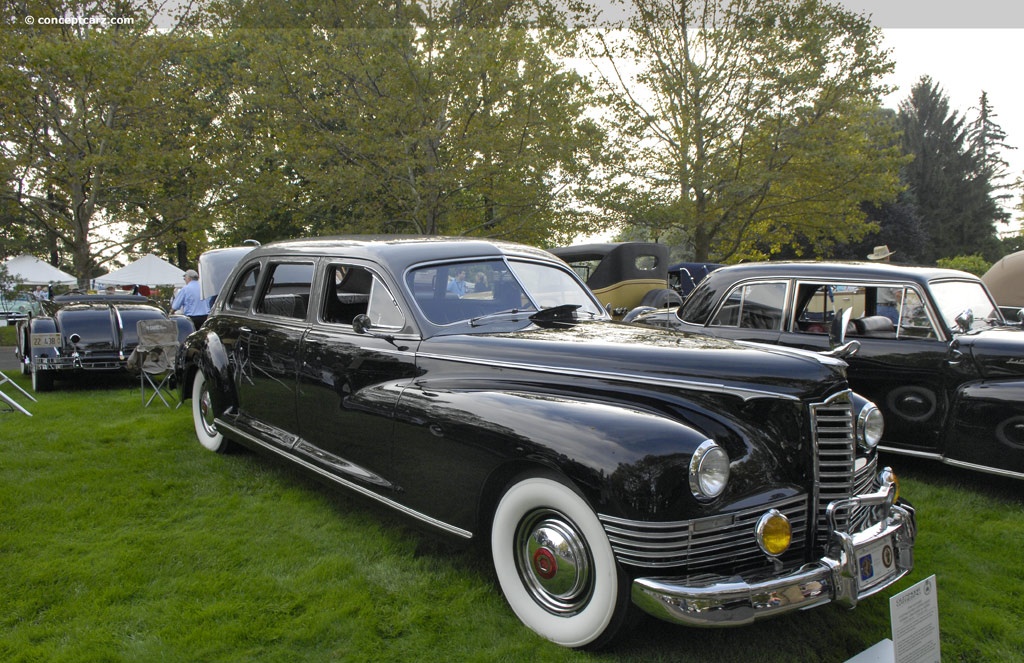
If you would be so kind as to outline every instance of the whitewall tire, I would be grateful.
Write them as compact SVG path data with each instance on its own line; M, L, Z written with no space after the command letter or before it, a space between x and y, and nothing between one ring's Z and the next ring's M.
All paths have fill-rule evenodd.
M215 414L213 409L206 378L200 369L196 374L193 382L192 397L192 411L195 431L198 439L202 446L211 451L218 453L226 453L231 450L232 444L217 429L214 419Z
M622 624L630 607L628 584L620 572L606 534L593 510L575 490L560 481L535 476L515 481L501 499L495 512L491 533L491 550L496 573L504 595L515 613L527 626L545 638L563 646L596 648L608 643Z

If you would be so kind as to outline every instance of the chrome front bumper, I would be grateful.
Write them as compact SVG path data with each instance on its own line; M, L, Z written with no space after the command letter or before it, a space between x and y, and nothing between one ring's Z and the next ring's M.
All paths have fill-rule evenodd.
M839 509L867 506L878 510L881 516L874 525L852 535L833 529L828 554L819 560L784 575L753 579L702 576L698 578L648 577L635 579L632 588L632 601L647 613L667 621L690 626L709 627L725 627L746 625L758 620L833 602L851 608L860 600L890 586L912 570L915 523L913 508L908 505L894 503L895 488L890 485L878 492L836 501L829 505L828 516ZM891 557L891 565L883 574L866 576L867 572L861 564L870 566L874 554Z

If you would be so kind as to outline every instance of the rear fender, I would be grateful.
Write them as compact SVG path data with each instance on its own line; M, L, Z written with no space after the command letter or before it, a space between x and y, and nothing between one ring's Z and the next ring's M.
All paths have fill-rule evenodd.
M58 354L56 349L51 347L37 347L32 344L31 337L36 334L56 333L58 331L56 322L54 318L46 317L38 317L30 319L29 324L30 333L27 342L30 347L26 347L26 351L31 358L40 357L54 357Z

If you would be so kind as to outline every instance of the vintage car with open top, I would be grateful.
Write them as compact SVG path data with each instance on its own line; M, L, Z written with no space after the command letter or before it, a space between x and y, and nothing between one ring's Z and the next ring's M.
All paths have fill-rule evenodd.
M223 452L239 445L280 457L332 485L341 486L395 510L436 532L489 549L502 591L519 619L542 636L568 647L598 647L610 641L634 606L671 622L697 626L731 626L831 602L848 607L901 579L913 567L914 511L899 496L893 471L878 466L875 448L882 423L876 407L850 391L841 361L813 353L745 345L614 322L568 266L545 251L513 244L469 239L353 237L275 242L247 252L229 276L205 325L189 337L178 356L182 396L190 399L198 441L210 451Z
M854 355L847 357L851 387L880 406L886 420L881 450L937 460L954 466L1024 479L1024 333L1019 322L1007 321L979 278L956 270L873 263L781 262L729 266L713 271L677 311L653 311L636 317L636 322L724 338L763 342L813 350L826 350L831 342L826 328L841 310L852 316L845 330L848 339L860 344Z
M143 296L124 294L85 294L76 292L54 297L52 301L43 302L43 313L32 318L18 321L16 354L23 374L31 375L33 390L39 392L53 390L56 381L87 375L126 373L129 358L138 344L137 323L142 320L171 318L177 323L179 339L183 340L194 329L191 321L184 316L170 315L153 301Z

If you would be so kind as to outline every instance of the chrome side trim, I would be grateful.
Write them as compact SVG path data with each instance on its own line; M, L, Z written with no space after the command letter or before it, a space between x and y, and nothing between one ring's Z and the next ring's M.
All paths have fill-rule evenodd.
M615 372L603 372L533 364L523 364L495 361L491 359L478 359L440 355L419 352L416 357L514 370L525 370L564 376L603 379L609 378L619 381L640 384L647 386L655 385L673 388L684 388L702 391L736 396L745 401L761 398L769 398L801 402L799 397L772 391L727 386L723 384L639 376Z
M880 444L878 449L885 452L936 461L951 466L1014 479L1024 479L1024 473L961 461L947 458L937 453L902 449Z
M468 540L473 538L473 533L454 526L413 510L378 494L360 485L342 478L304 459L263 441L258 438L239 429L221 418L216 418L215 423L217 427L233 436L241 437L267 450L275 453L331 481L413 518L444 531Z

